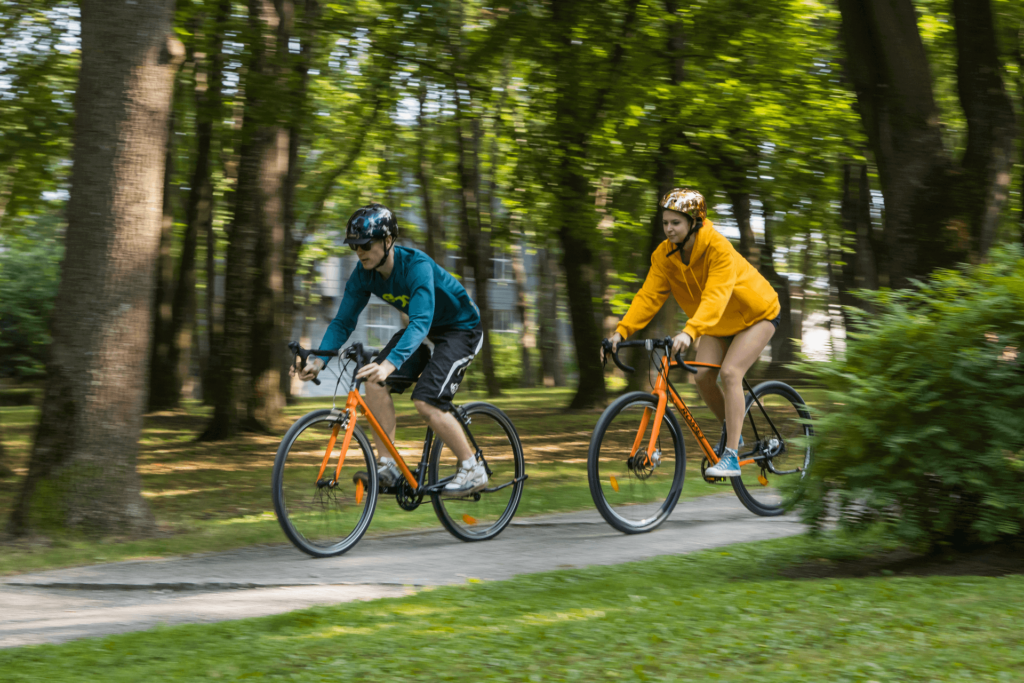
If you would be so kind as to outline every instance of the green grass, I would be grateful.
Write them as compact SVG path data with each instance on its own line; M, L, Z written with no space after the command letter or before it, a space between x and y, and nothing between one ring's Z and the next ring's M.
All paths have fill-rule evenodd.
M820 681L841 682L898 681L1018 681L1024 679L1024 575L999 578L955 577L794 580L779 578L780 569L820 555L806 539L791 538L609 567L593 567L526 576L509 581L440 588L404 598L308 609L272 617L204 625L158 628L152 631L0 652L4 681L273 680L308 681L360 680L521 681Z
M147 415L140 444L139 467L146 497L158 521L159 535L147 539L107 538L101 542L61 537L0 543L0 575L78 565L221 550L261 544L286 542L272 510L270 483L273 461L280 436L247 435L224 443L195 443L210 414L207 408L191 402L181 410ZM593 508L586 477L586 456L591 434L601 410L563 411L573 395L570 389L510 390L493 402L510 415L523 442L530 476L516 517ZM20 477L0 481L0 520L6 520L27 467L28 454L38 410L32 407L0 408L0 427L12 466ZM428 502L413 513L402 511L390 495L379 502L369 535L440 526ZM424 428L407 396L396 399L398 419L397 442L407 461L418 462ZM683 498L718 492L722 488L709 486L700 481L698 447L687 431L688 468ZM713 435L717 434L711 415L687 385L683 394L700 423ZM286 410L287 424L308 411L330 405L322 400L302 400ZM461 392L461 402L486 399L483 395Z

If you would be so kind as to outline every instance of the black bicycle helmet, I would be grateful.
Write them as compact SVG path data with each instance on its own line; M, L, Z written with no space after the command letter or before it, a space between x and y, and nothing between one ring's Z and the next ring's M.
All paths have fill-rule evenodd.
M391 244L386 244L384 256L381 260L373 269L379 268L387 260L391 247L398 236L398 225L394 214L384 205L377 203L372 203L356 210L347 222L345 244L353 246L365 245L377 239L392 238Z

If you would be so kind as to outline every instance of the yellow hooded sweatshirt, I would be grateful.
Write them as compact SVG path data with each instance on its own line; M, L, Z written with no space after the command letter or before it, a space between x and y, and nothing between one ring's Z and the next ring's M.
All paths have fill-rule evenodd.
M625 338L647 325L666 301L670 292L689 318L684 330L694 340L703 335L719 337L732 336L762 320L771 320L781 312L778 296L767 280L745 259L739 254L727 239L715 230L710 220L705 220L697 233L689 264L684 264L679 251L669 256L675 245L666 240L655 250L651 260L651 268L641 289L634 298L627 313L618 325L616 331Z

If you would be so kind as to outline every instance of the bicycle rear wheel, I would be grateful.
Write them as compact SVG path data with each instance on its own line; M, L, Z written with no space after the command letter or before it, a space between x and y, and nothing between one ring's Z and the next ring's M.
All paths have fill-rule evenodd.
M648 452L650 438L654 428L657 400L654 395L642 392L632 392L617 399L603 413L593 434L588 456L588 478L592 497L599 512L610 525L623 533L641 533L655 529L671 514L680 495L685 475L685 447L680 428L672 413L667 409L662 419L654 453Z
M461 407L470 422L469 429L489 468L487 488L477 494L462 498L447 498L439 494L432 495L432 503L439 520L451 534L463 541L487 540L496 536L511 522L520 501L524 485L525 461L521 443L512 422L500 409L488 403L474 402ZM430 486L446 482L456 475L461 463L452 450L436 437L431 453L428 473Z
M344 553L356 544L368 528L374 512L378 494L377 475L370 443L357 424L335 487L325 486L325 481L334 478L345 430L331 415L331 409L312 411L298 420L287 432L278 449L273 472L272 491L275 513L286 536L299 550L316 557L328 557ZM318 483L318 475L333 434L336 439L326 469ZM363 473L358 484L353 477L359 472Z
M739 461L750 461L741 465L742 475L730 480L739 499L750 511L759 516L776 516L785 513L785 492L782 486L786 480L803 477L810 464L812 454L810 438L813 434L809 413L801 396L790 386L781 382L770 381L757 385L747 396L742 435L744 444L739 450ZM723 430L718 452L724 447L725 435ZM754 400L755 395L760 403Z

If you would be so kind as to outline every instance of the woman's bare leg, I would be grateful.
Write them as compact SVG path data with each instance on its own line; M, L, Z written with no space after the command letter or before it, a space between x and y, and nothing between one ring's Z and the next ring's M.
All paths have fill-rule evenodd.
M720 372L723 388L725 407L725 417L727 432L727 448L738 449L745 409L745 400L742 380L745 374L757 359L774 334L775 326L765 319L735 335L725 355Z
M703 399L720 423L726 420L725 405L725 398L721 389L718 385L719 369L703 367L698 369L695 380L698 391ZM702 336L696 354L695 361L714 364L721 364L729 347L729 343L726 339L708 336Z

